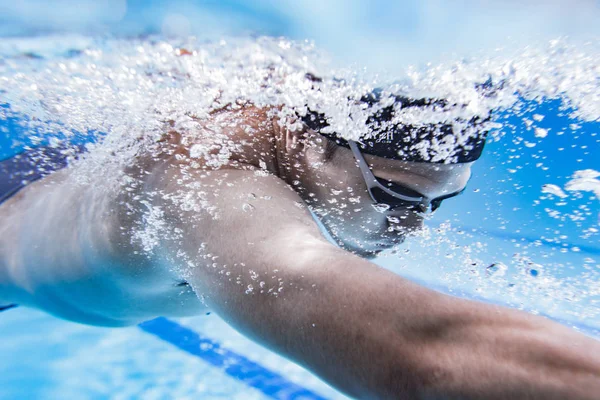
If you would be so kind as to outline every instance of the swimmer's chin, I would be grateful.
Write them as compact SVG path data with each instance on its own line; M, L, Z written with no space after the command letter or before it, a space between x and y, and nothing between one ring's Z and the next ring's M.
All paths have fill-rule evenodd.
M386 242L380 242L376 244L359 246L346 243L340 247L362 258L370 260L375 259L379 255L385 251L399 246L404 242L404 238L403 238L392 241Z
M359 253L357 252L353 252L353 254L355 254L364 259L368 260L372 260L377 258L383 251L384 250L377 250L375 251L363 251Z

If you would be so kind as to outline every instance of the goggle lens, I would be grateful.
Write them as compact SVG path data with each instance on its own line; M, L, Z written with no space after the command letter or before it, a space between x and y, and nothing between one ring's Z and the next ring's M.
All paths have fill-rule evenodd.
M412 207L416 206L420 204L420 202L403 200L393 196L385 191L378 187L374 187L370 189L371 197L379 204L385 204L391 207L389 208L408 207Z

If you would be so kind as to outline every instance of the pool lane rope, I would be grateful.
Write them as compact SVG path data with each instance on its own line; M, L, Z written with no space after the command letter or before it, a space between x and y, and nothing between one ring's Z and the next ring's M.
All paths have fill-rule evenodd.
M325 400L325 398L288 380L282 376L230 350L224 348L218 343L209 338L201 336L196 332L180 325L164 317L160 317L155 319L139 324L140 329L157 337L164 341L169 343L186 352L199 358L220 369L228 375L261 392L270 398L284 400Z
M4 306L0 306L0 312L6 311L13 308L17 307L17 305L15 304L11 304Z

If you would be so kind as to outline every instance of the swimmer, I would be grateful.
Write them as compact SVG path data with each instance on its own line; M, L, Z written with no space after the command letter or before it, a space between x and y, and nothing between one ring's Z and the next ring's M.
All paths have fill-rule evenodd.
M402 242L405 236L420 228L426 215L461 193L470 177L472 163L481 155L483 137L457 147L451 163L442 163L411 147L409 127L389 126L391 108L372 114L371 129L395 133L384 140L344 141L327 129L327 117L314 112L299 116L296 124L283 123L268 109L246 105L218 110L205 120L206 133L192 140L175 131L167 132L153 153L141 154L126 171L125 190L106 190L101 180L82 185L69 178L73 171L65 167L61 150L43 150L3 161L0 171L4 178L0 219L0 305L16 304L38 308L61 318L86 324L115 327L132 325L158 316L176 317L200 315L212 310L248 337L310 369L339 390L357 399L597 399L600 392L600 343L549 320L507 308L456 298L419 286L368 261L381 252ZM216 163L225 142L237 144L228 147L225 162ZM430 103L398 99L405 107L420 107ZM417 133L420 139L448 127L440 126ZM317 217L336 243L327 240L312 215ZM31 171L34 162L38 174L18 173ZM371 107L377 99L364 99Z

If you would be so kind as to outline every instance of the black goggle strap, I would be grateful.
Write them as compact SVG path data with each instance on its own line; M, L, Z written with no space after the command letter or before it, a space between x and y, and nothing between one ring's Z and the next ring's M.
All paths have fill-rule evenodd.
M372 189L376 188L397 199L418 205L420 209L425 210L429 207L429 201L424 196L416 197L408 196L395 192L379 182L373 174L360 151L356 142L349 140L348 141L349 146L352 151L354 156L357 161L370 195L375 202L379 201L373 196Z
M466 187L459 191L451 193L447 195L441 196L436 198L431 201L431 206L432 212L439 208L442 202L443 201L450 198L457 196L463 193L466 189Z

